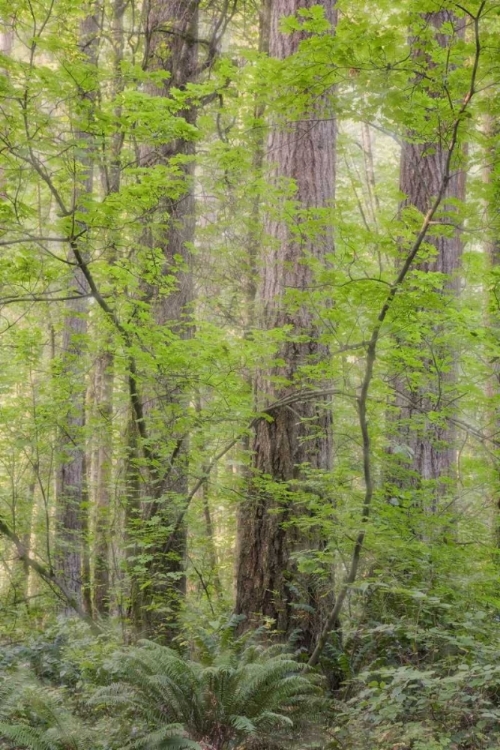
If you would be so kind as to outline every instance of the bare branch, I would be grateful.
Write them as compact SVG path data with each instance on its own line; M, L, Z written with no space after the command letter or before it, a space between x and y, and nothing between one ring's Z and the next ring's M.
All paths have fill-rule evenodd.
M0 533L15 545L19 559L38 574L40 578L46 582L49 586L62 596L64 600L75 612L90 628L95 635L99 635L102 631L101 627L87 613L71 592L67 588L56 576L54 572L30 556L22 541L14 531L0 518Z

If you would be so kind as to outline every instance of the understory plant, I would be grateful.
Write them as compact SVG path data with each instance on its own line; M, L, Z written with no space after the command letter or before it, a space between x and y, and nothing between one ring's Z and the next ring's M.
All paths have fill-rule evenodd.
M257 742L272 746L304 740L313 720L317 718L320 706L317 678L289 654L277 649L248 646L240 655L230 650L217 654L208 664L185 659L172 649L144 640L137 646L115 655L108 665L112 678L109 685L97 691L91 701L92 705L120 712L121 716L130 720L133 726L127 746L155 750L166 748L199 746L211 750L227 750Z
M497 615L491 608L458 614L436 597L427 597L420 591L421 623L402 615L399 620L367 628L360 638L370 643L372 659L345 687L344 700L336 704L336 726L333 731L332 749L364 750L374 748L382 750L496 750L500 745L500 667L498 660L500 633Z
M0 748L27 748L31 750L92 750L101 745L97 741L98 734L72 710L70 697L67 691L60 688L44 685L34 677L33 673L25 669L20 669L15 672L4 674L0 684Z

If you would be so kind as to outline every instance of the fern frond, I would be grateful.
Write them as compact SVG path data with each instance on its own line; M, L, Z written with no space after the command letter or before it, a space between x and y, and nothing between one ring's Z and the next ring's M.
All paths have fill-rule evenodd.
M226 747L234 747L245 741L294 732L294 717L310 712L318 690L313 678L305 672L305 668L280 647L267 648L252 643L240 652L226 651L212 657L209 664L185 660L175 650L143 640L138 646L120 654L117 658L119 679L107 688L99 690L90 702L94 705L116 706L142 720L144 730L130 747L152 750L171 747L173 742L179 747L196 747L195 741Z
M76 716L67 709L67 694L62 690L42 685L25 669L4 676L1 693L4 699L0 706L0 714L1 724L0 735L20 746L28 747L33 750L49 750L80 750L95 747L90 729Z
M230 719L231 726L233 726L237 731L242 733L248 736L253 734L256 730L256 726L248 717L244 716L231 716Z
M183 728L181 725L174 724L161 727L153 731L147 733L142 737L130 743L127 747L131 750L200 750L199 744L191 740L185 736Z
M59 750L57 745L53 744L45 737L44 733L27 725L17 724L9 724L1 722L0 725L0 736L12 742L16 745L24 747L30 750Z

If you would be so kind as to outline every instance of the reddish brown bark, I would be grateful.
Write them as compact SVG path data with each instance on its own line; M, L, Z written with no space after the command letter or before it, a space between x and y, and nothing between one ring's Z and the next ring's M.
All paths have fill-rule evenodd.
M182 412L186 397L181 382L174 385L160 377L156 385L161 397L151 394L145 409L149 436L155 446L153 453L159 457L163 455L162 468L150 466L147 490L148 500L142 510L143 521L158 520L157 527L162 532L148 549L149 557L146 569L133 584L133 601L132 610L136 628L141 632L168 640L176 633L178 608L185 591L186 525L182 522L171 540L171 531L179 514L179 502L188 495L188 442L186 436L175 432L176 417ZM151 301L154 323L160 327L167 327L184 337L191 336L189 321L193 293L190 246L194 239L195 224L193 183L195 146L192 140L179 138L168 143L142 149L141 160L143 166L169 165L174 157L188 157L182 164L183 187L179 198L161 197L152 220L142 239L142 245L153 248L161 248L164 260L161 275L175 277L175 287L166 295L154 284L145 292ZM154 96L169 96L173 87L183 89L196 78L198 59L197 29L199 0L150 0L146 3L144 24L146 37L145 68L149 71L163 71L169 74L162 87L150 84L147 92ZM194 106L179 113L190 125L196 121L196 110ZM165 445L172 451L167 458ZM148 585L144 587L144 575Z
M315 586L297 573L292 553L311 543L293 527L285 528L285 524L297 510L291 498L281 502L259 484L258 477L263 476L282 484L305 477L304 464L314 471L330 469L332 457L331 416L327 403L303 400L290 407L278 407L269 412L270 421L263 419L258 422L253 441L253 467L256 479L250 486L249 499L241 508L239 526L236 611L247 616L247 624L269 617L278 630L287 635L296 628L302 629L302 641L306 647L310 646L318 629L319 603ZM279 400L305 385L319 386L301 375L301 367L326 361L329 350L319 342L314 312L307 302L294 309L286 302L289 289L307 293L313 282L313 273L307 259L320 260L333 250L333 238L327 221L315 237L294 235L283 219L269 218L266 223L269 245L263 258L257 296L262 328L269 330L289 326L292 333L277 356L284 364L258 374L255 385L259 404L263 406ZM295 181L298 208L312 211L333 208L335 184L335 149L336 129L327 92L302 121L271 127L267 145L267 158L273 183L277 184L284 179ZM297 52L303 33L283 34L279 27L281 18L318 3L298 0L278 0L272 3L269 48L271 55L283 60ZM324 2L325 13L333 26L336 19L332 2Z
M435 326L433 340L425 342L421 376L415 385L414 373L408 372L396 378L396 412L393 417L396 427L393 445L399 447L395 454L406 455L397 472L396 484L406 489L411 488L417 491L413 501L424 510L434 511L440 498L450 492L455 471L456 452L454 427L447 417L452 416L456 379L457 354L452 345L443 344L439 326ZM424 143L407 141L402 146L400 172L400 189L407 197L401 208L412 206L425 216L439 191L444 179L448 149L446 142L436 137L435 141ZM460 221L458 217L454 222L456 228L446 236L429 236L426 241L435 248L435 253L427 260L421 260L415 267L420 271L444 274L446 278L442 292L442 303L458 294L462 247ZM423 15L424 24L434 26L436 40L444 49L450 46L450 36L438 32L444 23L452 23L458 36L463 36L465 26L449 10L443 10ZM465 199L465 173L457 168L449 180L442 206L449 211L454 211L448 199ZM412 55L418 71L421 65L432 70L433 64L420 48L419 39L412 39ZM443 419L438 421L428 419L429 412L441 412ZM425 487L425 498L418 498L418 491L430 479L432 485ZM421 84L417 75L416 85Z
M79 604L83 601L90 614L90 594L89 565L87 545L87 498L85 441L84 437L85 413L85 375L83 369L87 329L87 284L81 270L76 269L70 283L70 294L83 296L67 302L62 344L62 362L65 380L68 387L68 407L60 437L60 463L57 470L56 547L55 562L58 576L70 593ZM97 44L99 28L96 6L93 2L80 27L80 45L89 66L95 67L97 60ZM82 211L78 201L82 194L90 194L93 189L92 137L84 129L76 134L77 140L86 144L81 164L83 168L83 176L76 188L74 211ZM95 92L91 90L80 95L92 103ZM83 246L80 251L85 252Z

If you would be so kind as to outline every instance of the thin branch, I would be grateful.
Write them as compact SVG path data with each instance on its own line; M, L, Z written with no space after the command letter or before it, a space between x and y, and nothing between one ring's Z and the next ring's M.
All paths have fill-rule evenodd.
M53 237L35 236L27 235L26 237L9 240L4 240L0 241L0 247L5 247L18 244L25 244L31 242L45 242L64 243L68 243L68 237Z
M352 398L356 396L334 389L324 390L300 390L284 398L269 405L263 412L252 419L246 427L242 430L211 459L189 493L184 500L184 504L171 531L163 549L163 553L167 554L171 551L177 535L192 501L197 493L209 479L212 471L218 463L250 430L254 428L261 419L272 418L272 412L279 408L298 402L336 395L343 395Z
M54 572L30 556L26 548L21 540L15 532L0 518L0 533L14 544L19 558L22 561L39 575L51 588L55 589L75 612L90 628L94 635L99 635L102 631L101 627L87 613L75 597L57 577Z
M129 394L141 440L141 444L144 456L149 463L152 471L155 472L154 467L156 458L147 442L148 437L146 428L143 404L138 389L138 375L135 358L129 353L128 361L129 373L128 378ZM132 346L129 334L120 321L114 311L108 304L98 288L87 264L74 238L70 240L71 248L78 265L87 282L93 297L116 329L122 337L128 349Z
M361 528L357 536L352 554L349 570L343 582L334 606L327 618L315 648L308 662L309 667L316 666L326 644L328 636L341 614L349 589L356 579L366 534L366 525L370 516L375 486L372 472L371 457L371 442L368 425L367 410L369 392L372 381L377 354L377 347L382 327L396 296L405 280L424 241L433 219L440 206L451 178L451 165L453 156L457 146L460 126L468 106L476 91L476 84L481 48L479 36L479 21L487 0L483 0L474 21L475 35L475 55L469 90L463 101L454 123L443 176L440 188L433 204L425 216L419 233L392 287L380 312L367 349L365 372L358 401L359 422L363 444L363 468L365 492L361 517Z
M89 298L93 298L93 294L75 294L77 295L72 295L60 297L40 296L35 295L31 296L10 297L0 298L0 306L3 306L13 304L20 302L60 302L76 300Z

